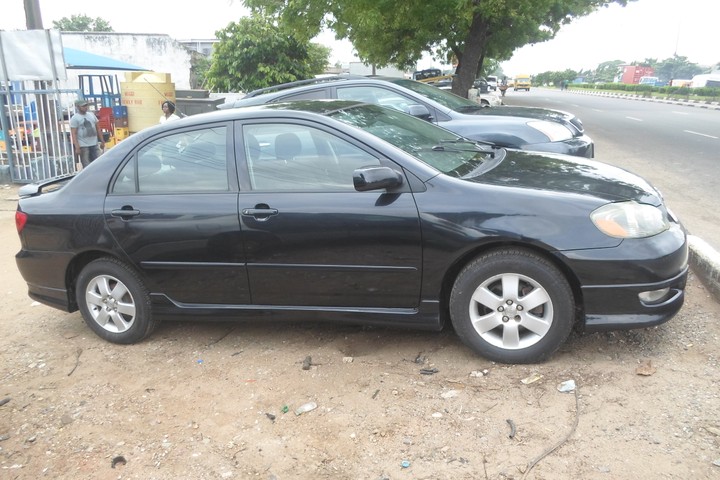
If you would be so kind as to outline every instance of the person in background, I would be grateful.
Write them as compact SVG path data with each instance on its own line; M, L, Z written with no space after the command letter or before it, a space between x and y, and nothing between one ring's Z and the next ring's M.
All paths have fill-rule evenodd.
M88 101L81 99L75 101L76 112L70 119L71 138L75 153L79 158L83 168L100 156L100 154L105 145L102 133L98 127L98 120L96 116L88 110L89 106Z
M162 103L161 107L164 114L159 118L159 123L163 123L174 120L178 120L180 117L174 113L176 108L174 103L168 100L167 100Z

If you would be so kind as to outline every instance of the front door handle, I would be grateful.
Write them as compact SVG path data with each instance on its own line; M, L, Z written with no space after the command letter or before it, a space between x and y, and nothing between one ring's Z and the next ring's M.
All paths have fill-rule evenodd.
M273 208L247 208L242 210L242 215L246 216L250 216L254 217L257 221L265 221L270 217L278 214L278 210Z

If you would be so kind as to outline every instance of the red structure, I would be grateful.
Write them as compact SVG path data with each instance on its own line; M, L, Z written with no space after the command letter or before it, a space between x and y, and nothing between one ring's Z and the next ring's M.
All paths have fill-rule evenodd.
M642 76L654 76L654 68L652 67L638 66L630 65L626 65L622 67L623 71L621 79L621 83L630 84L638 84Z

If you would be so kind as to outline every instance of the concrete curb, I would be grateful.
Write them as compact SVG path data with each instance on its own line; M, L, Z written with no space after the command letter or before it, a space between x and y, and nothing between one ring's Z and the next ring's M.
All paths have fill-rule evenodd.
M690 256L690 265L694 273L700 278L702 282L714 297L716 301L720 303L720 254L704 241L698 237L692 235L688 235L688 241Z
M694 107L720 111L720 102L705 102L694 100L689 100L674 98L663 98L647 97L640 95L619 93L603 91L600 92L589 90L573 88L569 88L567 91L578 94L585 95L601 96L613 98L618 98L642 101L658 103L662 103Z

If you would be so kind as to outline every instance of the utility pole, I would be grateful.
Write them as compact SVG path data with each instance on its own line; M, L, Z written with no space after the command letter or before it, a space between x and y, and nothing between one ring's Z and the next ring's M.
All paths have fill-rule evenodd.
M42 17L40 9L39 0L23 0L26 17L26 26L28 30L43 29Z
M52 145L51 138L51 125L55 120L56 116L53 112L54 108L50 108L48 94L39 92L36 96L36 102L38 118L38 126L41 130L41 135L46 140L42 143L44 151L49 151L49 147ZM39 0L23 0L26 19L26 28L29 30L44 30L40 7ZM36 90L43 91L48 87L47 82L43 81L34 81ZM31 132L32 142L34 146L34 132Z

